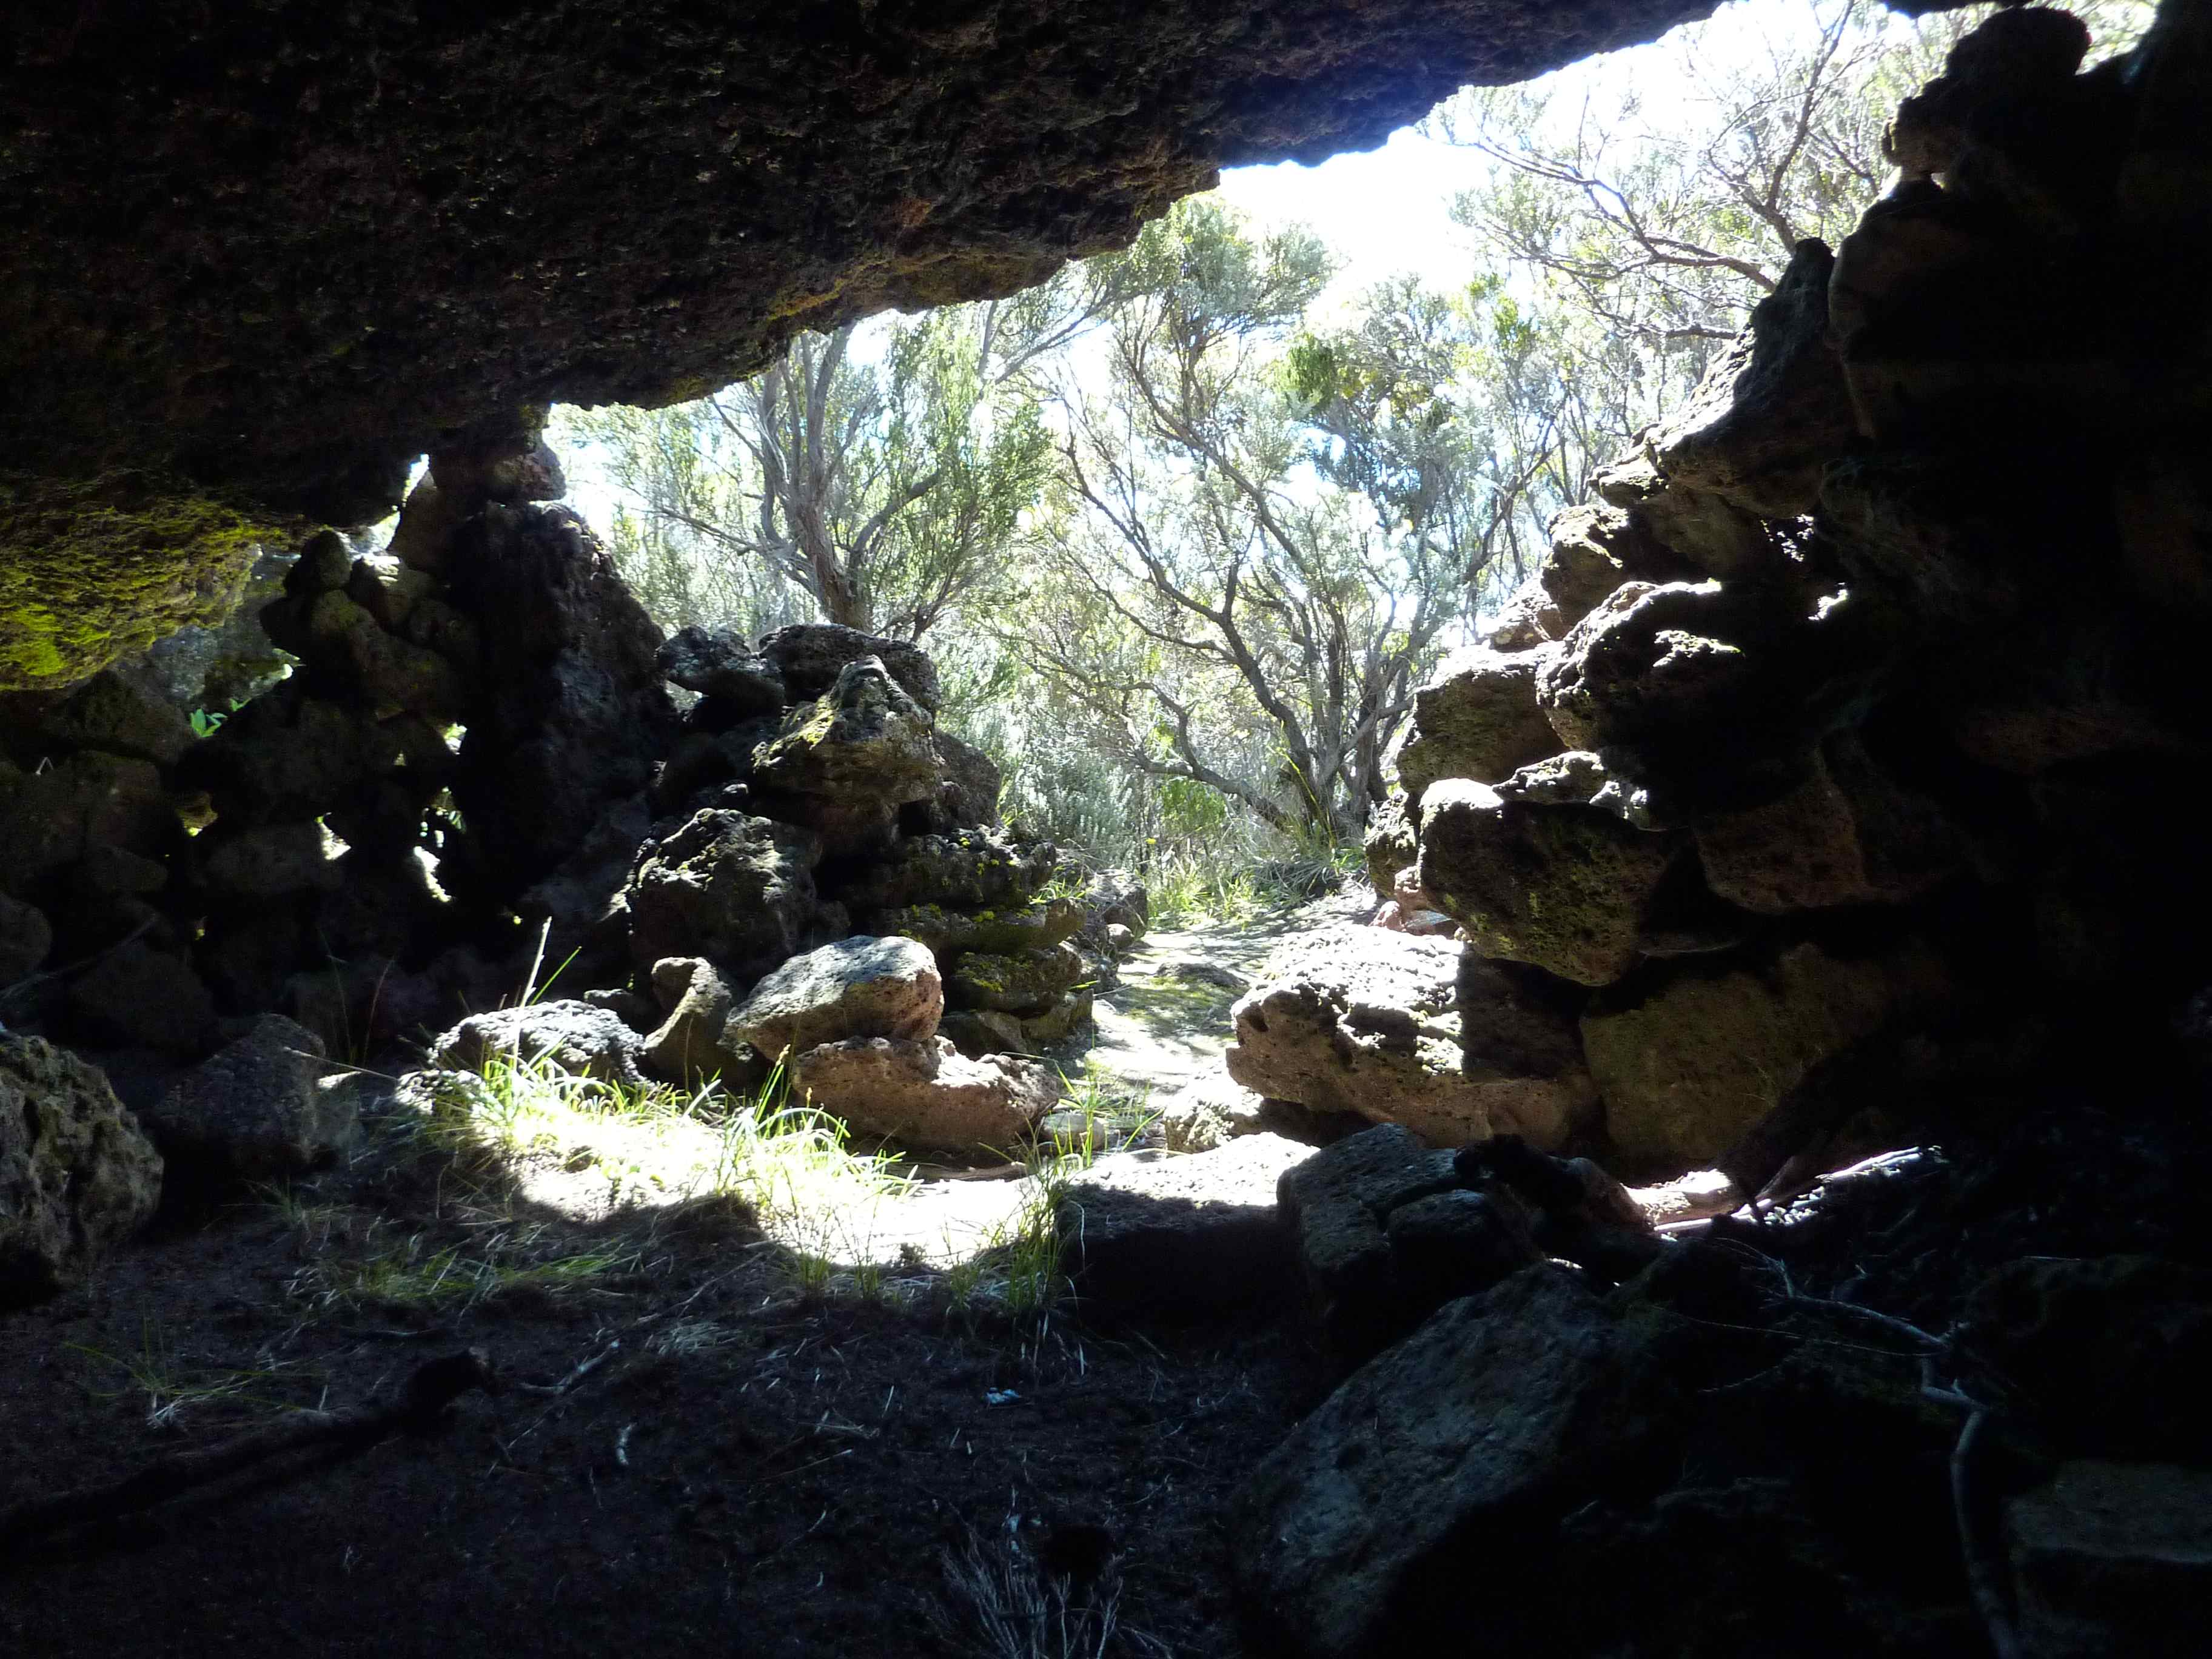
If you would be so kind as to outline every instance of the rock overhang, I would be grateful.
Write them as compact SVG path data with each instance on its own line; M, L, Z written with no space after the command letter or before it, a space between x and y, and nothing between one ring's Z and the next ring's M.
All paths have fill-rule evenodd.
M315 523L366 523L394 507L410 459L439 444L525 426L545 402L663 404L703 393L763 367L793 332L883 310L1003 295L1045 278L1066 259L1110 248L1226 165L1323 156L1376 143L1462 84L1514 82L1707 14L1711 0L1334 0L1193 5L1183 0L719 5L699 0L529 0L123 7L31 0L0 34L0 688L64 685L167 629L217 608L251 542Z

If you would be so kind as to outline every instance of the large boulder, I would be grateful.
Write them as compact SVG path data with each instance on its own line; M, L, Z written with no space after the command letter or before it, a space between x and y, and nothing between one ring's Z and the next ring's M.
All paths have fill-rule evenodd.
M821 696L791 711L779 736L758 747L754 758L753 776L761 787L840 805L878 803L890 806L927 799L940 781L932 717L873 655L847 663Z
M216 1182L268 1180L301 1174L333 1159L350 1143L357 1126L351 1094L319 1090L326 1050L318 1036L289 1018L270 1013L257 1019L250 1030L176 1081L141 1117L147 1132L175 1170Z
M1230 1077L1267 1099L1293 1102L1318 1112L1357 1112L1376 1122L1397 1124L1436 1144L1452 1145L1510 1131L1547 1148L1559 1145L1594 1105L1595 1091L1579 1058L1571 1001L1530 988L1450 942L1346 924L1303 939L1270 965L1267 981L1240 1000L1232 1011L1236 1038L1224 1054Z
M947 1001L957 1008L1006 1012L1027 1018L1047 1014L1090 972L1081 953L1071 944L1060 943L1050 946L1000 953L972 952L957 958L949 967L945 981Z
M611 804L644 790L658 753L673 736L675 717L655 659L662 633L617 574L610 554L580 518L565 507L493 507L463 529L453 574L454 602L483 627L482 694L470 709L454 792L472 836L484 850L487 875L495 890L512 895L551 872L580 844Z
M108 1047L157 1048L175 1055L204 1053L215 1039L216 1013L211 992L191 964L180 956L155 949L141 940L129 940L104 953L92 967L70 982L66 1002L70 1025L88 1043Z
M1599 604L1571 632L1539 673L1538 696L1565 750L1596 751L1648 795L1655 822L1669 824L1761 804L1802 781L1806 755L1863 699L1888 664L1900 635L1895 612L1853 590L1802 588L1796 583L1627 582Z
M954 909L934 904L911 905L876 912L866 919L872 932L918 939L941 957L975 951L1000 954L1048 949L1077 935L1087 920L1085 908L1074 899L1056 898L981 910Z
M1429 785L1446 777L1472 778L1495 784L1521 767L1557 752L1562 746L1537 699L1540 672L1558 653L1554 647L1508 655L1478 646L1448 658L1433 678L1416 692L1410 733L1395 757L1399 776L1409 801L1418 804Z
M1769 963L1684 962L1595 1001L1581 1018L1583 1049L1606 1108L1607 1127L1623 1162L1636 1170L1670 1173L1711 1165L1764 1119L1817 1065L1893 1024L1936 1012L1948 994L1948 975L1941 960L1923 946L1910 944L1874 955L1845 957L1808 941L1784 950Z
M0 1304L37 1299L77 1282L102 1254L129 1237L151 1218L160 1202L163 1161L99 1070L40 1038L0 1031Z
M1933 802L1898 785L1881 771L1855 738L1845 732L1831 738L1814 757L1810 776L1798 788L1765 805L1700 823L1693 835L1706 885L1719 898L1753 912L1772 915L1847 904L1903 902L1916 897L1942 881L1961 860L1960 839Z
M956 832L961 829L995 826L1000 821L998 803L1004 787L1004 775L997 763L986 751L941 729L932 737L943 780L934 800L927 804L932 830Z
M1796 243L1778 283L1753 308L1748 327L1717 360L1689 403L1651 442L1656 463L1668 484L1705 491L1765 520L1792 520L1811 513L1819 501L1823 469L1850 447L1857 433L1843 368L1829 331L1829 289L1836 258L1825 243L1808 238Z
M1682 848L1681 836L1638 830L1601 809L1583 805L1536 805L1509 799L1480 782L1450 779L1431 789L1423 805L1418 884L1488 955L1530 964L1577 984L1599 987L1617 980L1639 959L1639 943L1661 884Z
M793 699L775 665L748 647L741 637L726 627L692 626L681 629L661 644L655 655L659 671L673 683L716 702L724 712L737 718L775 713Z
M439 1037L428 1055L432 1066L478 1073L501 1060L524 1066L549 1065L562 1072L635 1089L643 1085L637 1061L641 1043L638 1035L611 1011L580 1000L548 1000L471 1016Z
M851 1038L928 1039L934 1036L945 1003L936 958L927 946L910 938L854 936L793 957L769 974L730 1014L724 1030L723 1047L743 1044L772 1058Z
M1012 1157L1065 1093L1057 1073L1038 1061L1002 1054L969 1060L941 1036L918 1040L861 1037L823 1045L803 1052L791 1063L791 1084L804 1097L859 1130L921 1148Z
M912 906L930 905L977 912L1022 907L1052 880L1058 854L1053 842L1018 840L1000 830L976 827L941 836L931 834L904 838L880 860L869 864L834 890L855 914Z
M1232 1500L1229 1524L1233 1571L1266 1651L1301 1659L1367 1659L1431 1650L1443 1630L1478 1652L1513 1626L1515 1589L1503 1583L1471 1595L1487 1569L1524 1558L1560 1517L1651 1453L1670 1428L1677 1399L1650 1323L1621 1318L1568 1271L1545 1263L1527 1267L1486 1291L1450 1304L1417 1333L1356 1373L1268 1456Z
M41 879L78 861L94 847L114 847L144 856L158 856L182 837L177 815L167 795L159 769L149 761L82 750L53 765L0 783L0 846L7 849L4 865L0 865L0 888L22 894Z
M703 957L735 978L750 980L798 951L816 905L812 868L821 855L818 840L805 830L725 809L703 809L642 854L626 889L632 959L643 969L669 957Z
M710 961L696 958L667 958L654 965L651 977L656 997L666 1006L666 1015L646 1036L640 1053L641 1065L661 1079L696 1089L713 1079L732 1092L743 1092L757 1084L768 1068L757 1051L744 1044L732 1046L726 1042L726 1027L734 998L731 988Z
M186 714L173 704L151 695L127 676L111 670L97 675L39 721L39 736L46 743L68 750L89 749L149 761L164 768L175 765L195 740L195 731Z
M757 654L781 679L791 702L807 702L828 694L851 664L872 657L914 702L933 715L941 703L941 689L935 665L917 645L832 623L801 623L781 629L761 638Z

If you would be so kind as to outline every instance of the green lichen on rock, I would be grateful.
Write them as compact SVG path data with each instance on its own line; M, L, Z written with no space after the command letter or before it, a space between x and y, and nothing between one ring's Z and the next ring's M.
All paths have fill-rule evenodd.
M1419 883L1464 929L1484 956L1530 963L1575 983L1595 987L1612 983L1635 964L1647 908L1682 843L1681 837L1637 830L1601 809L1580 805L1531 805L1504 799L1486 784L1448 778L1430 789L1423 800L1418 870Z
M131 471L58 482L0 473L0 690L58 690L86 679L103 667L186 624L221 623L241 594L258 544L282 538L298 527L267 516L254 517L198 492L173 475Z

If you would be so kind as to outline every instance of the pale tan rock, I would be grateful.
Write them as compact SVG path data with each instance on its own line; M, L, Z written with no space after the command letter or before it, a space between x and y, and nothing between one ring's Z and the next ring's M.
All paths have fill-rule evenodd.
M1569 1012L1534 997L1496 965L1474 958L1455 942L1346 925L1310 935L1278 961L1270 981L1239 1000L1232 1012L1237 1036L1224 1055L1231 1078L1261 1096L1322 1111L1357 1113L1376 1122L1399 1123L1436 1145L1457 1145L1498 1133L1517 1133L1540 1147L1556 1147L1589 1112L1594 1090L1581 1061Z
M770 1058L851 1038L928 1039L934 1036L945 1006L944 989L934 955L911 938L858 935L793 957L764 977L727 1018L721 1041L726 1048L743 1043Z
M1013 1156L1036 1125L1063 1096L1056 1073L1042 1061L1001 1054L970 1060L941 1036L916 1041L873 1037L825 1044L800 1053L792 1063L792 1085L815 1106L846 1121L853 1128L924 1148Z

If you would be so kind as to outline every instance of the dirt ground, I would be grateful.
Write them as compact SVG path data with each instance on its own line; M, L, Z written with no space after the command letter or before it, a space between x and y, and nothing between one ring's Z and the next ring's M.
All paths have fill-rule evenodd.
M398 1436L344 1458L296 1455L134 1518L0 1548L0 1652L61 1656L526 1653L603 1655L646 1644L769 1656L989 1654L1007 1650L976 1623L992 1601L1024 1632L1023 1597L1054 1581L1119 1624L1105 1653L1237 1654L1219 1514L1225 1495L1316 1399L1320 1373L1299 1322L1268 1307L1208 1328L1103 1328L1078 1304L1014 1312L974 1291L976 1270L908 1258L847 1272L808 1269L728 1199L579 1220L451 1158L374 1146L344 1170L168 1224L111 1261L89 1285L8 1318L0 1408L8 1448L0 1504L124 1477L155 1460L277 1421L293 1407L345 1407L392 1396L414 1368L437 1355L482 1348L505 1386L461 1398L433 1433ZM1218 1062L1231 992L1152 980L1166 962L1260 951L1227 930L1155 940L1100 1022L1101 1069L1157 1091ZM973 1209L1012 1202L947 1183Z

